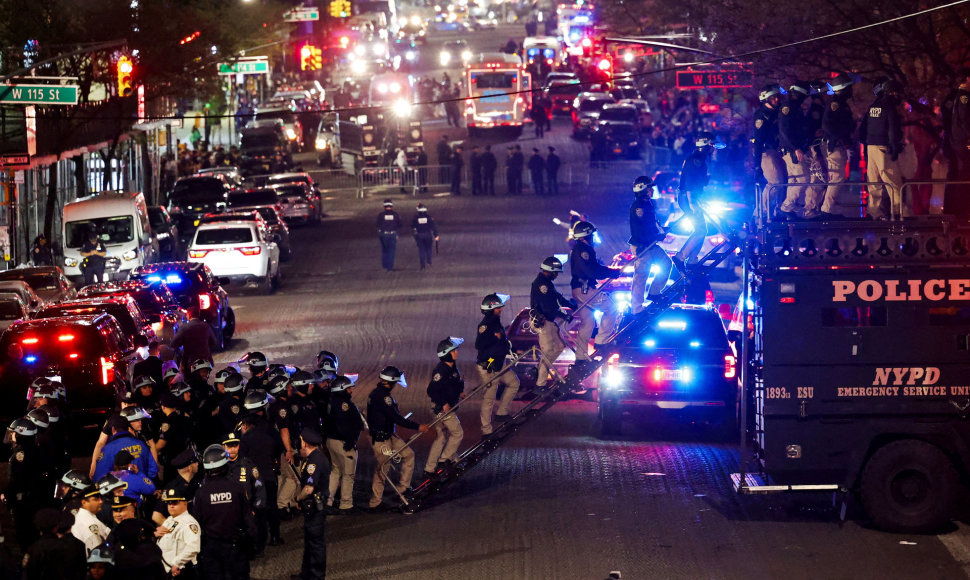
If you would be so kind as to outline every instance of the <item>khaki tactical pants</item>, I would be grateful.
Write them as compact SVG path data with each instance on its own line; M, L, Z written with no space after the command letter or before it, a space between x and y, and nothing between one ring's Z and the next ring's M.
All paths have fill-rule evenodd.
M369 503L369 507L376 507L381 504L385 485L385 478L390 468L390 458L396 451L404 449L399 456L401 460L400 467L400 478L397 487L398 491L402 493L410 487L415 461L415 455L411 448L405 448L405 442L396 435L392 435L389 440L378 442L372 442L374 452L378 465L373 477L372 486L372 496Z
M785 171L785 164L781 157L781 153L777 150L772 149L762 152L761 167L766 183L766 193L763 197L763 208L769 215L773 204L777 202L784 194L783 188L775 187L776 185L787 181L787 177Z
M552 321L546 320L541 327L537 329L540 351L550 363L554 363L565 348L563 340L560 334L560 329L558 325ZM549 369L544 359L540 359L538 366L538 373L536 383L537 387L545 387L548 381Z
M483 434L489 434L493 431L491 422L497 391L500 385L506 385L496 414L501 416L508 415L510 404L514 399L520 386L518 378L512 370L508 370L494 380L484 391L480 415ZM497 376L498 372L489 372L479 366L478 371L483 384Z
M590 360L588 345L596 324L593 310L599 310L603 313L599 327L599 332L596 339L596 344L603 344L615 331L618 320L618 314L616 306L609 292L601 292L593 296L595 289L591 289L584 295L581 288L576 288L571 291L573 296L581 306L587 300L591 301L575 315L581 320L578 330L576 346L576 360Z
M825 163L827 170L827 176L828 186L825 192L824 199L821 207L821 211L827 213L834 214L842 188L841 184L845 182L846 178L846 171L848 160L848 155L845 147L827 147Z
M884 185L868 186L869 197L868 204L868 214L876 219L889 219L894 211L899 214L902 203L902 176L898 161L893 161L887 147L872 145L867 145L868 164L867 169L867 181L879 183ZM912 216L911 207L907 204L901 208L901 216L906 217Z
M453 460L460 446L463 436L463 431L456 414L451 413L434 425L436 436L432 444L425 467L426 472L435 472L439 461ZM439 413L435 419L439 418L445 413Z
M660 268L650 285L647 295L651 297L659 296L663 292L669 277L672 266L671 259L664 249L655 243L650 246L639 259L634 261L634 274L631 289L631 310L635 315L644 309L644 291L650 272L651 266L655 264ZM643 248L637 247L634 252L642 252Z
M339 509L349 509L353 507L353 488L358 454L356 449L344 450L344 442L338 439L329 438L326 442L326 446L329 452L331 460L331 467L329 481L329 489L327 505L332 506L336 500L336 493L339 486L340 493Z
M277 497L277 508L280 509L294 508L298 507L296 500L297 495L299 491L299 479L292 465L286 460L285 455L280 458L280 471L279 485Z
M788 183L809 184L809 167L807 157L803 156L801 160L796 159L794 162L791 157L796 153L788 153L783 155L785 165L787 174L787 179ZM806 190L806 185L789 185L785 194L785 198L779 209L784 212L792 212L796 209L798 201L803 200Z

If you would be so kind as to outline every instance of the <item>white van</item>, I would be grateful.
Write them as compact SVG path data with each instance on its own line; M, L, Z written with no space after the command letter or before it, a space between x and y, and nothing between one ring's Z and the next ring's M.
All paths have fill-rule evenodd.
M64 272L68 277L77 278L82 276L80 266L82 259L80 252L91 230L97 232L107 252L106 276L112 280L125 280L131 269L157 261L159 254L158 244L151 230L144 195L139 192L106 192L79 199L63 206L62 237L64 244Z

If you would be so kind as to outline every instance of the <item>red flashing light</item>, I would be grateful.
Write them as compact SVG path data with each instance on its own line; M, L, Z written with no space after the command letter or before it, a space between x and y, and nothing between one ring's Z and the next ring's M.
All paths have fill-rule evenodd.
M38 338L26 338L21 341L24 345L28 344L36 344L40 341L39 340Z
M58 341L62 342L73 341L76 337L72 334L63 334L58 336Z
M654 368L654 369L652 373L652 377L653 381L658 382L662 380L663 373L662 368L658 367Z
M301 57L304 58L308 58L312 55L312 51L309 45L304 45L301 49Z
M780 302L783 304L794 304L796 300L795 301L795 297L791 296L780 297Z
M612 64L609 59L605 58L598 63L597 68L602 71L608 71L612 69Z
M211 297L208 293L199 295L199 306L201 310L208 310L211 306Z
M736 364L737 360L735 356L731 355L724 355L724 378L728 379L732 379L736 377Z
M714 294L712 290L706 290L705 293L705 304L713 304L714 302Z

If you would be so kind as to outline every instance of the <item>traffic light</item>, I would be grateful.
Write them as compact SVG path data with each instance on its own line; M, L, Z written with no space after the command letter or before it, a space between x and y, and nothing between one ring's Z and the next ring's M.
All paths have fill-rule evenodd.
M121 56L117 62L117 72L118 96L130 96L133 92L133 84L132 80L134 67L133 62L128 56Z
M331 0L329 4L329 13L332 18L346 18L352 16L352 6L350 0Z
M322 67L322 49L309 45L304 45L300 51L300 67L302 71L311 70L320 70Z

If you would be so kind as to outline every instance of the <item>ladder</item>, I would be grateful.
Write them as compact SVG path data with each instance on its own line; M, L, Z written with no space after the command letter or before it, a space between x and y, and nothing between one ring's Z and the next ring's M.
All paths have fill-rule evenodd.
M683 275L666 287L659 298L639 313L625 317L616 336L611 342L601 345L590 355L590 363L572 365L565 377L559 377L542 390L520 410L495 427L493 433L483 438L458 456L450 466L440 469L409 491L403 494L401 510L405 513L413 513L426 502L497 450L519 430L539 417L571 393L582 389L582 382L597 371L607 360L621 348L636 341L647 328L674 303L679 301L689 287L691 276L704 276L735 251L741 243L739 236L733 233L701 258L699 262L691 267L689 275ZM547 361L548 368L553 369L552 361Z

